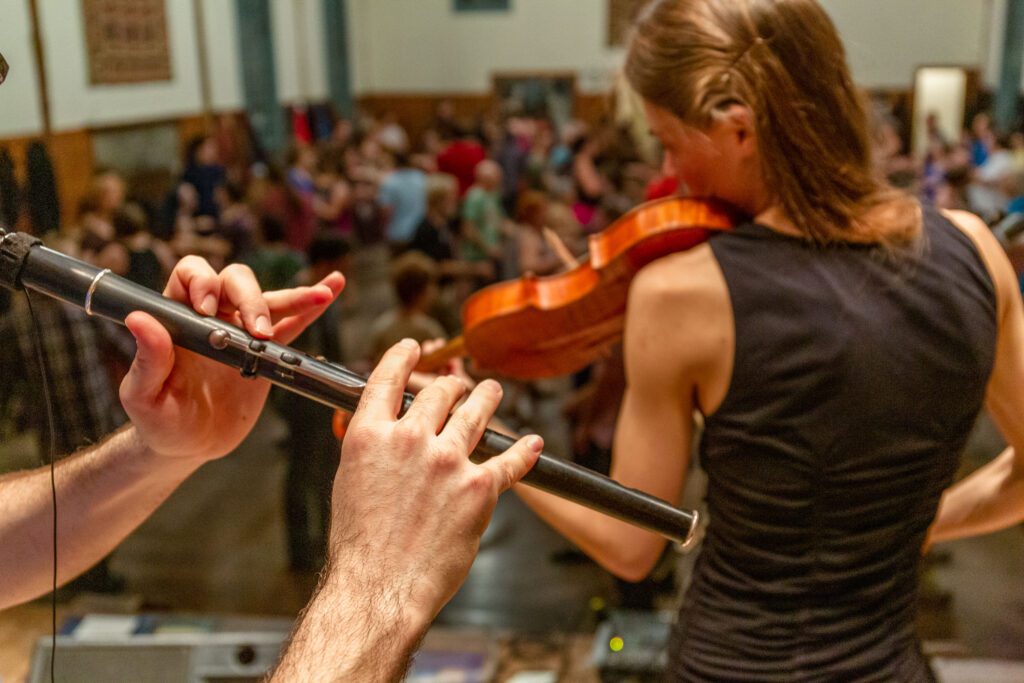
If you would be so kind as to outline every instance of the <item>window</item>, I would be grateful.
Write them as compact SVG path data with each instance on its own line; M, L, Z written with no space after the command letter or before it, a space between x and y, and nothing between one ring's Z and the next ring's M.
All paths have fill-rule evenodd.
M509 11L512 0L454 0L454 10L457 12L482 11Z

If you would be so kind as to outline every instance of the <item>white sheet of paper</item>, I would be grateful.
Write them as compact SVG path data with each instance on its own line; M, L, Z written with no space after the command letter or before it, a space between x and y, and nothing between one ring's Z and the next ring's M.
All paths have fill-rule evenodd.
M543 671L524 671L516 674L508 679L508 683L557 683L557 677L555 672Z
M122 615L98 615L86 615L75 629L72 636L77 639L92 639L115 638L129 636L134 633L138 625L138 617Z

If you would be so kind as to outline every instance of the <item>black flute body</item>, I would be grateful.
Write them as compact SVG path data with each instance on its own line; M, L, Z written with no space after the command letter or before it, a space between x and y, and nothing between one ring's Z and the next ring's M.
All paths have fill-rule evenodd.
M165 326L177 346L238 369L244 377L263 378L283 388L329 406L351 412L356 409L366 379L339 365L315 358L275 342L253 338L248 333L217 318L202 316L184 305L120 277L42 246L37 240L21 233L0 233L0 285L15 289L22 287L64 301L89 313L121 324L132 311L146 311ZM522 482L685 544L691 541L697 526L697 512L681 510L656 497L624 486L607 477L573 463L542 454ZM515 442L508 436L487 429L471 457L476 463L501 453ZM405 394L405 408L412 402L413 395Z

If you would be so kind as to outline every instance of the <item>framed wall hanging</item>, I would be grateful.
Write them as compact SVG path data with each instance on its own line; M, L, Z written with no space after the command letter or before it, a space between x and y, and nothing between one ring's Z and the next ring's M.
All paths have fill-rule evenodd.
M506 11L510 10L511 0L454 0L454 11L459 12L486 11Z
M165 0L81 0L85 27L90 83L94 85L120 84L170 80L172 75Z

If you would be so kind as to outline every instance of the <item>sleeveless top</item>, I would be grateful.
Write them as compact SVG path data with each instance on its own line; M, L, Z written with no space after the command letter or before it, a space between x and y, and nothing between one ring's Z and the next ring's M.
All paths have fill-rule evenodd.
M695 572L671 637L669 679L681 681L928 681L933 677L921 653L914 623L920 549L943 490L950 484L969 433L982 406L994 359L997 332L995 288L972 241L939 213L925 209L923 236L904 250L848 245L819 247L751 223L711 239L711 247L727 282L735 320L735 356L730 386L721 407L707 419L699 453L709 479L707 497L710 521Z

